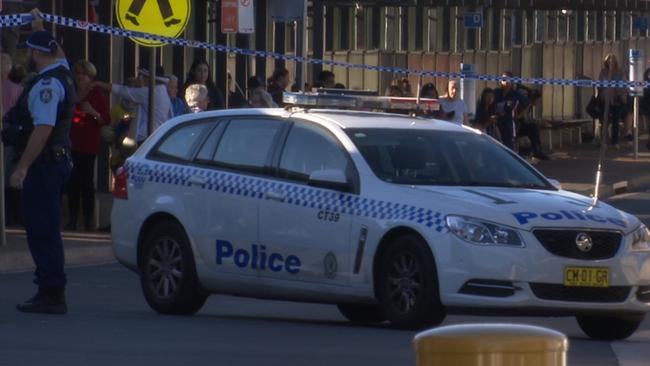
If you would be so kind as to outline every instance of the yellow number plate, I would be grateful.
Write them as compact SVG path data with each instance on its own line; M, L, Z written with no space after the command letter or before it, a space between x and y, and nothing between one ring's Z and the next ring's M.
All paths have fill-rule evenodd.
M609 287L609 269L600 267L566 267L564 273L564 285L572 287Z

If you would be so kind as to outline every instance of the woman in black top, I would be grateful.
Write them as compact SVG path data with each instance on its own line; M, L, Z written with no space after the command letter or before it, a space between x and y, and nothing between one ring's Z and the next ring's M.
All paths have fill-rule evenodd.
M500 139L497 126L496 128L497 115L494 90L490 88L485 88L482 92L477 106L474 127L484 132L498 140Z
M186 88L190 85L195 84L200 84L206 86L210 100L208 107L208 110L216 110L225 108L224 98L221 90L219 90L212 79L209 66L207 62L203 60L195 60L191 66L186 79L182 94L183 96Z

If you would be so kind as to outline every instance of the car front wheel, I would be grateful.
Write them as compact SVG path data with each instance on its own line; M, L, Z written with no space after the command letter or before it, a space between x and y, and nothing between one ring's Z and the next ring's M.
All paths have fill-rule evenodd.
M384 313L393 326L405 329L420 329L430 326L438 325L445 319L445 311L440 301L437 275L434 260L424 241L416 235L411 234L400 236L394 239L380 254L377 277L377 294L380 302L384 308Z
M591 338L599 340L622 340L631 336L639 327L645 316L644 314L636 314L625 317L605 316L576 316L579 325L585 334Z
M141 284L146 301L155 311L165 314L188 315L196 313L205 303L207 296L201 288L197 278L194 261L190 244L184 230L178 223L167 221L158 224L150 231L145 240L140 271Z

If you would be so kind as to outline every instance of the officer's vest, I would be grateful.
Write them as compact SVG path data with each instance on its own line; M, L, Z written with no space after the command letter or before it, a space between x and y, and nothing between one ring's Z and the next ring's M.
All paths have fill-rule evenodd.
M69 150L71 145L70 134L71 122L74 110L76 96L74 84L71 72L62 65L44 73L36 75L25 88L19 98L15 106L9 111L5 117L5 129L3 132L3 142L7 145L13 147L20 155L25 149L30 136L34 128L33 119L29 110L29 95L32 88L42 80L55 79L59 81L65 90L65 97L58 103L55 125L44 149L43 154L52 153L54 149L60 150L62 148Z

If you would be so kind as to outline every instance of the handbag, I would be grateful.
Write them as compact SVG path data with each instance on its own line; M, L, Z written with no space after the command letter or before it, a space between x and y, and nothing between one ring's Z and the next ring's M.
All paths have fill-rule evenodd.
M586 107L586 111L589 116L593 119L602 119L604 111L604 104L599 98L594 95L593 95L590 100Z

